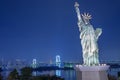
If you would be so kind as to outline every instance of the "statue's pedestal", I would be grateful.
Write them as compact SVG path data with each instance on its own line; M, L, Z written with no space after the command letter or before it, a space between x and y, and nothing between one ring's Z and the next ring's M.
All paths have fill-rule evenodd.
M108 70L109 66L105 65L99 66L88 66L76 65L75 68L76 70L77 80L108 80L107 73L106 71Z

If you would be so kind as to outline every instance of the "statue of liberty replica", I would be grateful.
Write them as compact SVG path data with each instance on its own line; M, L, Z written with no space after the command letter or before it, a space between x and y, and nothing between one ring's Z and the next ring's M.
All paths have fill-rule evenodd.
M91 15L87 14L89 13L80 14L79 5L76 1L75 6L75 8L77 13L78 21L78 25L80 33L81 45L82 45L83 59L83 65L76 65L75 68L76 72L77 80L108 80L107 73L106 71L108 70L109 66L105 64L100 64L99 62L99 58L98 53L99 51L97 42L100 35L101 35L102 31L103 30L99 28L95 29L93 27L90 23Z
M91 25L89 20L91 19L91 15L90 15L87 13L85 13L81 15L80 12L79 7L78 9L79 5L76 1L75 6L75 8L77 13L78 21L78 25L80 33L81 44L82 46L83 57L83 61L84 65L89 66L98 65L99 64L98 53L98 49L99 51L98 46L97 42L98 40L98 39L102 32L102 29L98 28L95 30L92 25Z

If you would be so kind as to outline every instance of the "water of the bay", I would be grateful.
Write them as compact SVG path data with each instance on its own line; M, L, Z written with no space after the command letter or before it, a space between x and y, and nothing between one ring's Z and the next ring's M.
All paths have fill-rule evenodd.
M41 72L37 71L38 72L33 72L33 76L44 75L56 75L61 77L65 79L63 80L76 80L76 74L75 70L59 70L57 71L45 71ZM117 77L117 74L118 70L109 70L108 73ZM7 76L9 75L10 71L3 71L2 74L4 78L3 80L6 80Z
M36 71L38 72L33 72L33 76L44 75L56 75L65 79L66 80L76 80L76 74L75 70L58 70L54 71L48 71L40 72Z

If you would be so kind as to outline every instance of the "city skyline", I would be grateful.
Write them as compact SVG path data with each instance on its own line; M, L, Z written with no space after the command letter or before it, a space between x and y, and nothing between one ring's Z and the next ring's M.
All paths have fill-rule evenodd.
M120 16L119 17L120 11L119 0L114 1L112 0L102 0L98 1L94 0L90 1L86 0L83 1L77 0L34 0L36 1L30 0L22 0L18 1L14 0L10 1L9 0L5 1L1 0L3 1L0 1L0 50L0 59L4 58L5 59L22 59L31 60L35 58L40 61L44 61L55 60L55 55L60 55L62 61L73 61L77 62L82 61L82 51L79 36L79 32L77 24L77 16L75 11L74 4L77 1L80 5L81 14L82 13L87 12L91 14L92 16L92 20L90 21L94 28L101 27L103 32L99 39L98 43L99 51L99 56L100 60L119 60L120 56L120 35L119 37L120 31L120 26L119 22Z

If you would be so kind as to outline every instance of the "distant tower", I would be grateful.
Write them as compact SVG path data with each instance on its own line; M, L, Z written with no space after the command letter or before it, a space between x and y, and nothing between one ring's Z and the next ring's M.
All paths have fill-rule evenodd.
M53 64L51 58L50 60L50 65Z
M58 54L56 57L56 66L60 67L61 66L61 62L60 57Z
M35 60L34 58L32 62L32 67L35 68L36 68L37 62L36 58Z

